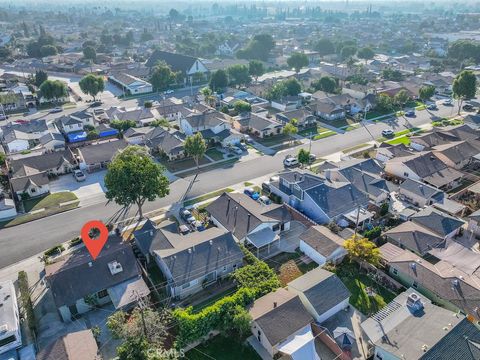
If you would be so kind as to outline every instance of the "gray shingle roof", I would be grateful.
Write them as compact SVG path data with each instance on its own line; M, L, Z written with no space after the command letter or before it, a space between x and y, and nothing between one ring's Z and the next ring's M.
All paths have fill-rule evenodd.
M145 135L145 145L151 148L158 148L167 154L176 154L183 150L183 141L179 137L172 133L160 127L156 127L150 132Z
M271 310L256 320L271 345L275 345L286 339L294 333L312 322L312 318L305 309L301 301L297 295L295 297Z
M57 307L73 305L78 300L102 290L110 288L127 280L139 277L141 273L130 245L123 243L121 238L115 235L110 235L100 255L93 261L85 246L64 257L61 261L46 266L46 276ZM112 275L107 264L115 260L120 263L123 270L119 273Z
M95 339L91 330L85 330L69 333L54 341L41 350L36 356L36 360L94 360L98 359L97 354L98 348Z
M116 140L87 146L79 148L78 150L87 165L97 164L103 162L107 162L111 161L115 154L119 151L127 147L129 145L123 140Z
M416 223L411 221L408 221L392 229L388 230L385 234L396 244L401 244L406 248L415 252L423 256L434 247L445 246L444 238Z
M184 73L188 71L198 59L190 56L173 53L163 51L159 50L155 50L147 61L146 64L147 67L154 67L159 61L163 61L172 68L170 69L175 72L180 71Z
M439 200L443 199L444 193L440 190L427 184L414 180L407 178L399 187L400 191L405 190L427 200L434 197Z
M436 209L432 207L427 207L416 214L412 216L411 220L429 229L443 237L451 233L456 230L464 224L462 220L455 218Z
M312 226L302 233L299 238L326 258L328 258L333 252L339 248L341 248L344 241L341 237L336 234L332 232L327 228L323 226Z
M21 172L24 166L35 169L41 171L57 170L63 165L65 161L73 165L77 164L75 158L71 150L68 147L66 150L60 151L34 156L25 157L17 160L12 160L10 163L10 167L13 171L14 177L19 176L24 176L25 174Z

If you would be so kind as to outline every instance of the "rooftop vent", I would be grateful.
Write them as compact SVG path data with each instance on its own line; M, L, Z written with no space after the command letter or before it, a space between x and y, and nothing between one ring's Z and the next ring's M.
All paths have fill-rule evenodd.
M153 236L153 230L150 230L149 232L150 236Z
M416 269L416 263L412 262L411 264L410 262L410 268L414 270Z
M424 306L422 302L420 297L415 293L411 293L408 297L406 303L406 304L410 311L414 314L420 311L424 308Z
M88 266L91 267L92 267L93 263L92 265L92 262L88 262Z
M8 330L8 325L6 324L4 324L0 326L0 334L3 334L7 332Z
M453 279L452 282L452 288L455 288L459 286L459 280L457 279Z
M211 240L209 240L209 244L212 245L213 245L213 241Z
M123 268L121 264L115 260L116 261L109 262L108 265L110 271L112 275L118 274L119 273L123 271Z
M273 302L273 307L276 308L277 306L277 302Z

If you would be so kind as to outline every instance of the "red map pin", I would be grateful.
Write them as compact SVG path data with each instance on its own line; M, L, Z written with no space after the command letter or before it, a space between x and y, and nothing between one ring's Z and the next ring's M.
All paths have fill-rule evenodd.
M97 258L104 246L108 238L108 229L101 221L95 220L87 222L82 228L81 231L81 238L94 261ZM100 232L97 238L91 238L90 233L92 229L96 229Z

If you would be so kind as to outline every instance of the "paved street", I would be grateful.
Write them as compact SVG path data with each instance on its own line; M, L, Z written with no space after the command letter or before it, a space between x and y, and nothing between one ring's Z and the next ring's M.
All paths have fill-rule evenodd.
M4 267L43 251L53 246L78 236L81 228L86 221L96 219L107 221L120 208L115 204L97 203L101 199L98 194L96 200L77 209L14 227L0 230L0 268ZM273 155L240 162L200 174L188 197L193 197L248 180L272 173L283 169L283 159L286 154L294 154L298 151L298 147ZM409 126L417 126L431 122L432 117L445 117L453 115L457 108L440 106L439 110L432 113L425 111L418 111L416 118L401 118L385 123L367 124L368 131L363 127L346 133L319 140L312 143L312 152L319 157L323 157L350 147L370 141L381 136L381 130L388 128L399 131ZM186 190L189 182L193 176L184 179L180 178L172 183L170 195L165 198L145 204L145 211L149 211L170 205L180 199ZM130 215L134 215L134 211L130 211Z

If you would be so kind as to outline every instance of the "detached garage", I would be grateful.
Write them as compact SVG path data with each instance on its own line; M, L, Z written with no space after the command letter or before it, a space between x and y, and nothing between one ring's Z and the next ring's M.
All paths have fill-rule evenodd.
M327 262L338 263L342 261L347 252L343 246L344 239L331 231L327 227L318 225L316 226L312 226L300 235L300 250L314 261L320 266L322 266Z

